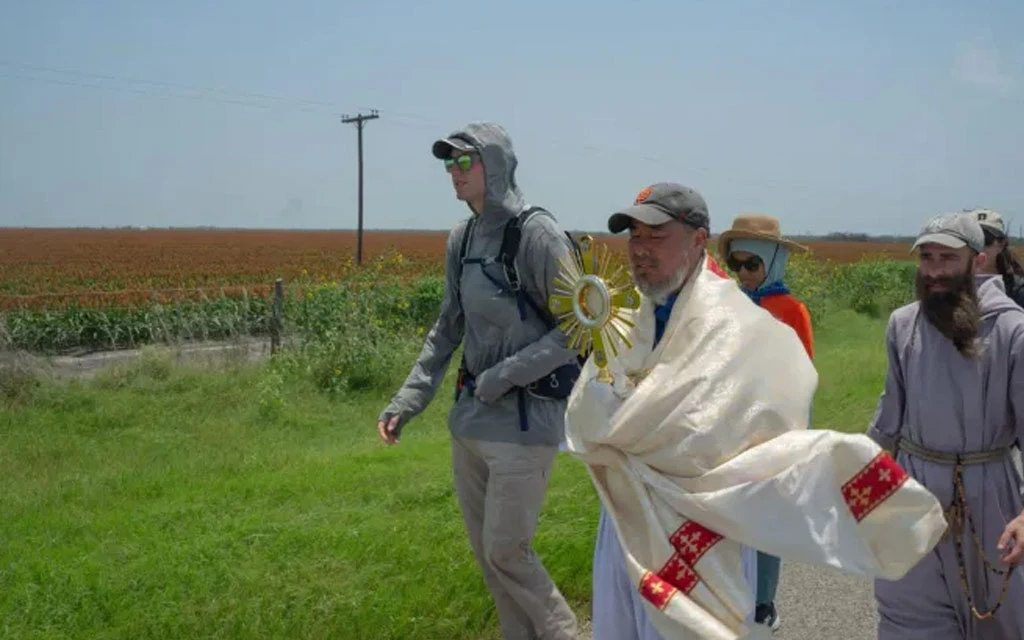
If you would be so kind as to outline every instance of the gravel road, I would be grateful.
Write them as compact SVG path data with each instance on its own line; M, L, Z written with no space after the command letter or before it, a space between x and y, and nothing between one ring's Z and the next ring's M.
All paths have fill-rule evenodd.
M877 636L876 627L878 618L875 608L871 581L851 576L830 568L783 562L781 572L777 603L782 625L776 633L761 637L770 637L774 640L820 640L825 637L846 640L875 640ZM581 640L593 640L587 620L581 628Z
M875 640L878 617L875 608L872 581L848 575L831 568L783 562L782 566L777 603L782 625L773 637L778 640L818 640L822 638L834 638L846 640Z

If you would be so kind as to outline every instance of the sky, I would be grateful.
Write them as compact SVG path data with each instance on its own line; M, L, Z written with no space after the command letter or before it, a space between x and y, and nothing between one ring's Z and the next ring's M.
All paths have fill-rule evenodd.
M489 120L507 127L519 159L518 181L530 203L550 209L566 229L604 231L607 217L652 182L673 180L696 188L707 198L715 234L743 212L778 216L784 233L913 234L933 214L982 206L998 210L1018 228L1024 216L1024 2L881 1L655 0L643 2L392 2L220 0L0 1L0 226L190 226L351 229L357 225L357 131L340 116L379 110L364 128L365 220L366 229L447 229L469 213L429 150L432 141L471 120Z

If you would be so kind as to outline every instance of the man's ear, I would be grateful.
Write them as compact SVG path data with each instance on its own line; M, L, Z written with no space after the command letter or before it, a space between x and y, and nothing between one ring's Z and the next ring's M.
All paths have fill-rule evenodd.
M706 229L702 228L697 228L693 234L694 242L694 246L703 248L706 245L708 237L708 233Z
M973 259L974 261L974 269L976 273L981 271L987 264L988 260L988 255L983 252L976 254Z

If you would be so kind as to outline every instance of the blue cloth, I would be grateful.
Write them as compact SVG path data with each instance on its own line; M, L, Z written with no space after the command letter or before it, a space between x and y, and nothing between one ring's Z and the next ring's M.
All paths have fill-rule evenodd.
M672 308L677 298L678 294L674 294L668 297L664 304L656 304L654 309L655 321L655 334L654 345L657 345L661 338L663 337L664 331L671 314Z
M756 304L760 305L763 298L771 295L782 294L787 294L791 292L786 285L780 280L772 283L763 285L753 291L742 288L745 294Z

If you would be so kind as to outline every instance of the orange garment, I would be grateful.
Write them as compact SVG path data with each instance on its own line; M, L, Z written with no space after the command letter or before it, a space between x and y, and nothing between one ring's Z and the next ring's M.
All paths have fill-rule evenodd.
M813 360L814 356L813 343L813 337L810 314L806 306L791 294L778 293L767 295L761 299L761 306L767 310L777 319L793 328L804 345L809 357Z

